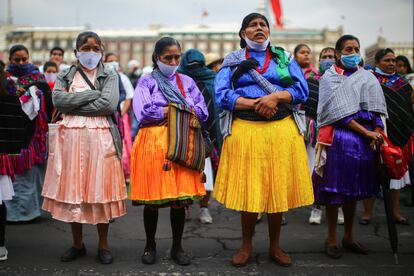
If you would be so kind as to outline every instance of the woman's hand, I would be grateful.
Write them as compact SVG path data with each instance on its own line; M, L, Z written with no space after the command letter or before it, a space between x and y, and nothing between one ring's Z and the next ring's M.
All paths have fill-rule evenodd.
M364 135L364 137L371 141L370 143L370 147L373 149L375 149L375 147L377 144L381 144L383 142L383 138L381 134L377 130L373 131L368 131L368 129Z
M266 96L259 98L255 101L255 112L269 119L275 115L276 115L278 109L277 106L279 102L277 95L273 93Z

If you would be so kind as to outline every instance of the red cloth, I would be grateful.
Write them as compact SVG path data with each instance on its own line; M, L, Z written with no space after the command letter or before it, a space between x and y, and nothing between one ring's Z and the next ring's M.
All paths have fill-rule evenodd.
M333 142L334 134L334 128L332 125L328 125L319 129L318 134L318 143L329 146L331 146Z

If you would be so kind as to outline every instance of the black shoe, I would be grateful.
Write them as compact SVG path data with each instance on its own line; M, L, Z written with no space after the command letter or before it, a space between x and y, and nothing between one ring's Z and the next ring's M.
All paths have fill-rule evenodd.
M171 258L176 264L184 266L189 265L191 262L191 256L187 253L184 251L177 251L175 252L171 251Z
M86 255L86 250L84 245L83 243L82 248L79 249L75 247L72 247L66 251L64 253L61 257L60 260L63 262L69 262Z
M98 256L97 254L98 259L101 264L110 264L112 263L114 259L111 252L109 250L105 249L98 249Z
M141 258L143 264L148 264L146 265L154 264L156 261L156 250L154 249L148 249L146 248Z

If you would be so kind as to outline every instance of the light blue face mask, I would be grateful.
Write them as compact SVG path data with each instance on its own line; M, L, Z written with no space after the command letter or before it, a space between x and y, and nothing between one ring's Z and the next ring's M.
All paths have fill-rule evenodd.
M102 58L102 53L90 52L77 52L76 55L77 59L78 59L82 66L90 70L91 70L97 67L98 64Z
M353 69L357 68L358 64L360 63L362 59L360 55L361 54L351 54L349 55L342 55L341 58L341 62L345 67L349 69Z
M164 64L164 63L158 60L156 61L158 68L163 75L169 78L170 77L174 75L177 70L179 66L171 65Z
M386 73L379 68L377 67L375 67L375 72L385 76L393 76L394 74L395 73L388 74L390 73Z
M111 68L116 71L120 71L119 70L120 67L118 62L117 61L113 61L111 62L105 63L105 65Z
M323 73L331 67L335 62L334 60L326 59L325 60L321 60L319 64L319 70L322 74Z

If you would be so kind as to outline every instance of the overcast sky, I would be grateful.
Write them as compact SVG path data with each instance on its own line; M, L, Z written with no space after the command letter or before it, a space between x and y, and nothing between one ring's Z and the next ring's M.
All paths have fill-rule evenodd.
M102 0L12 0L13 12L13 21L17 24L29 24L35 26L71 26L89 24L95 29L108 28L145 28L151 24L161 24L165 26L181 26L191 24L232 23L239 26L243 17L257 8L264 0ZM286 28L336 28L342 24L346 33L350 33L359 37L363 48L375 42L380 33L390 41L397 42L413 42L413 0L281 0L284 20ZM7 0L0 0L0 23L6 22ZM207 11L209 16L202 18L203 11Z

